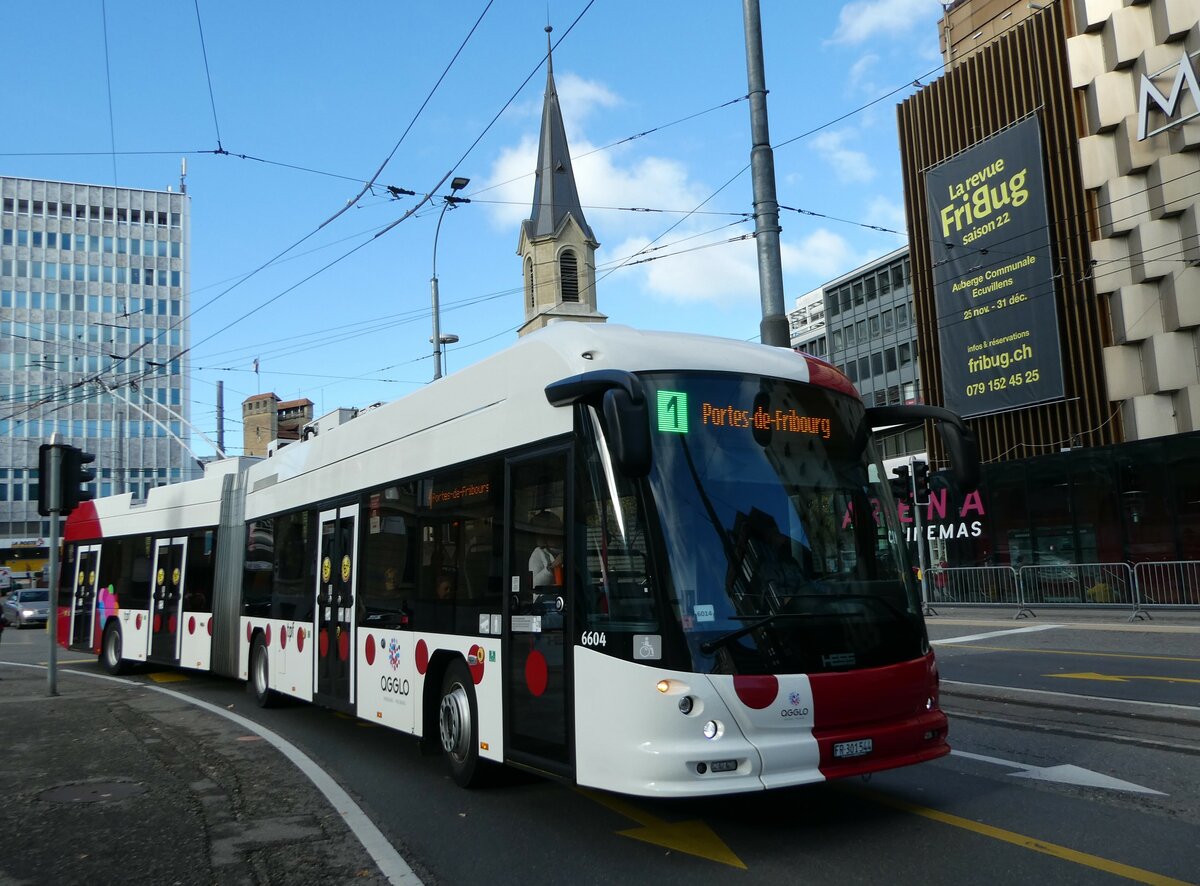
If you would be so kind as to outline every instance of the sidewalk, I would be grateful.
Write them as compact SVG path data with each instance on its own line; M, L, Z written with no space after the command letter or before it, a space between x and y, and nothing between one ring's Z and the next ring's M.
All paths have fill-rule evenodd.
M312 884L351 883L377 886L387 882L357 838L314 785L273 746L235 723L148 687L128 685L58 672L58 697L48 697L46 670L0 664L0 796L6 798L0 812L5 838L0 857L0 885L111 883L151 886L166 884Z
M1015 618L1019 608L1014 605L959 605L952 603L930 602L931 613L925 614L927 624L991 624L1017 627L1044 624L1076 625L1109 629L1119 628L1152 632L1160 630L1190 632L1200 629L1200 608L1158 609L1144 610L1148 618L1130 620L1131 608L1038 606L1032 608L1033 616L1027 609L1021 618Z

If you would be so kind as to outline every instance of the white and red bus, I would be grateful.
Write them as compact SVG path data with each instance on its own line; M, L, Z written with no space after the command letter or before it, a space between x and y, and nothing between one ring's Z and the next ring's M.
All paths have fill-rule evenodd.
M849 380L829 364L790 350L705 337L643 332L610 325L559 323L522 339L506 351L263 459L234 459L212 463L202 479L152 490L144 503L123 495L86 502L68 518L59 590L59 637L70 648L95 651L113 673L141 661L245 678L260 705L290 695L416 736L444 752L456 781L469 786L493 762L519 766L584 785L637 795L713 795L808 783L915 763L948 754L947 721L938 704L938 675L890 492L872 442L873 427L937 419L966 485L979 469L972 442L957 417L932 407L865 409Z

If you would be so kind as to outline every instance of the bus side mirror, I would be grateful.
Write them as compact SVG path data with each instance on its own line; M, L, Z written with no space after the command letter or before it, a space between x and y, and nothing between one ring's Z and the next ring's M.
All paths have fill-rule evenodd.
M603 394L602 409L614 458L623 473L632 478L641 478L648 474L651 464L651 446L648 410L644 399L637 404L624 388L611 388Z
M548 402L557 407L582 402L597 407L602 415L606 433L613 458L623 473L632 478L641 478L648 474L652 461L648 406L639 379L631 373L621 370L601 369L572 376L547 385L545 392Z
M938 422L937 426L949 456L951 474L961 492L969 492L978 489L981 477L981 470L978 446L974 433L968 428L948 422Z
M961 492L966 493L977 489L981 478L981 470L977 439L958 414L944 408L925 404L898 405L869 407L865 411L865 425L871 429L913 427L927 420L933 421L937 426L950 458L950 474Z

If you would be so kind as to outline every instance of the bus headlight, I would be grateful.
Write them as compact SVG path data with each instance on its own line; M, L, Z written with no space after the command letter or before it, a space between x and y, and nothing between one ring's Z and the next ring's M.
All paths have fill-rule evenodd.
M712 740L718 739L723 735L724 729L723 725L720 721L714 720L708 720L703 727L703 734L707 739Z

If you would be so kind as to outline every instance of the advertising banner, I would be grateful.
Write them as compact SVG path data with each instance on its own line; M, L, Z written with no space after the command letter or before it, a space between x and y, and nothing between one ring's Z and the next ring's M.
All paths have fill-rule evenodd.
M1041 148L1040 124L1036 118L1028 118L925 172L945 407L967 418L1063 398L1064 389Z

